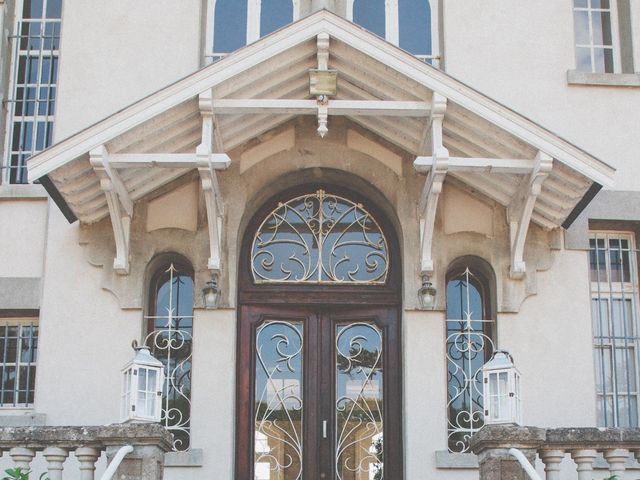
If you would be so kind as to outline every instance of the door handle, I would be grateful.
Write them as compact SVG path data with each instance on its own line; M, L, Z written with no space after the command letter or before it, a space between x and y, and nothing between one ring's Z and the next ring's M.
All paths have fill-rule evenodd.
M323 420L322 425L323 439L326 439L327 437L327 420Z

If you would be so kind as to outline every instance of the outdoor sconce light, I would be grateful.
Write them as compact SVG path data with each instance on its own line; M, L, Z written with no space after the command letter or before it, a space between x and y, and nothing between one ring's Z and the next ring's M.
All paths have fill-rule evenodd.
M136 353L133 359L122 368L123 380L121 415L122 423L131 422L159 422L161 418L162 391L164 379L164 367L162 363L151 355L149 348L144 345L140 347L134 339L132 346Z
M422 285L418 292L418 297L421 309L424 310L433 310L435 307L436 294L436 290L433 286L429 279L429 275L423 275L422 280Z
M217 305L219 290L217 280L217 276L213 275L210 281L206 282L205 286L202 290L203 300L204 305L206 309L216 309Z
M484 404L484 424L509 424L522 425L521 384L521 374L514 365L512 356L505 350L497 350L489 361L482 367Z

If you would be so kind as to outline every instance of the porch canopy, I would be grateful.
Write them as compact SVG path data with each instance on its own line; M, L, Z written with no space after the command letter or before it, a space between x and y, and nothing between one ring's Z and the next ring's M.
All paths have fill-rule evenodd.
M227 168L231 161L226 152L300 115L318 116L318 133L323 134L328 116L344 116L367 131L415 156L414 167L418 172L427 174L423 193L417 201L422 239L420 257L422 273L429 274L433 269L431 241L438 197L445 178L452 178L507 208L511 232L512 277L524 275L523 248L530 221L546 229L568 226L601 187L612 185L614 169L540 126L358 26L327 11L320 11L288 26L155 93L43 151L28 161L29 180L41 182L69 220L92 224L110 215L116 242L115 270L124 274L128 272L129 227L136 201L192 170L198 169L206 202L211 249L208 267L219 271L222 203L215 170ZM309 69L337 70L337 94L326 99L309 94Z

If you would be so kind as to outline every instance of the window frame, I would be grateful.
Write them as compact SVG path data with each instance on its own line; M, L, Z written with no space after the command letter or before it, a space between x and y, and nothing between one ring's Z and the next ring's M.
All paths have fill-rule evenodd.
M217 0L206 0L206 16L205 49L204 47L206 65L213 63L228 55L230 53L216 53L214 47L215 9ZM261 20L262 0L242 0L247 2L247 26L245 46L250 44L261 38L260 26ZM297 21L300 17L300 0L290 0L293 5L293 17L292 22Z
M640 307L640 290L639 265L640 259L637 248L637 231L632 230L592 228L589 231L589 242L596 240L596 252L605 251L605 280L600 280L600 273L594 281L592 277L592 257L593 247L589 246L589 285L590 309L593 349L596 413L596 422L599 426L616 427L620 425L619 403L624 400L617 397L626 397L629 408L631 405L631 396L635 397L636 406L634 414L637 428L640 422L640 316L638 308ZM629 262L629 282L622 280L614 282L611 278L609 239L628 240ZM618 388L618 374L616 358L616 350L621 349L630 349L636 351L633 356L635 377L634 378L635 389L628 388L622 395ZM635 330L631 336L623 335L622 346L618 343L622 339L615 335L613 324L613 300L622 301L623 316L626 298L631 300L631 318L627 321L626 317L622 317L623 325L629 324ZM611 392L607 392L609 385L598 385L598 374L605 376L603 357L598 351L608 349L610 361L609 369L612 374L610 382ZM596 335L602 327L601 308L596 312L593 305L600 305L603 299L607 301L607 325L608 335ZM604 239L604 250L597 248L597 239ZM607 401L611 399L611 413L607 409ZM628 412L629 425L632 424L632 413ZM602 411L598 413L598 405L602 401ZM630 361L627 353L625 360ZM598 369L599 362L601 366L600 373ZM613 417L610 425L609 416ZM629 374L626 378L629 384Z
M12 167L14 125L16 116L17 90L19 85L34 85L36 96L34 100L34 115L21 115L21 124L31 121L34 126L32 133L32 144L33 148L30 156L24 159L25 171L28 158L47 148L54 143L55 125L55 113L57 106L60 48L64 0L61 0L61 14L59 19L46 17L46 12L48 0L43 0L43 16L38 19L31 19L26 23L38 22L47 23L58 23L57 49L44 49L42 43L38 50L27 49L26 52L39 52L37 57L40 61L38 68L38 78L42 71L42 60L46 58L57 59L56 76L52 79L52 83L43 83L39 77L38 82L34 84L17 82L19 70L19 59L22 51L20 47L21 28L25 21L23 17L24 0L16 0L10 21L11 22L9 40L6 44L11 51L8 57L9 63L9 74L7 88L7 110L4 118L3 153L0 163L2 167L0 174L0 184L28 184L28 177L23 179L20 173L16 173L15 177L24 181L11 181L14 168L21 170L20 162L17 163L17 167ZM40 104L52 101L50 96L44 101L39 101L41 86L56 90L52 102L54 107L47 107L47 114L39 115L38 110ZM45 130L44 148L37 150L37 125L44 120L51 123L50 130ZM48 115L48 108L53 108L53 113ZM35 58L30 53L26 58ZM52 72L54 64L49 64ZM51 141L46 140L48 133Z
M575 7L575 0L572 1L573 39L573 43L575 66L576 71L588 74L617 74L622 73L622 63L620 39L620 23L618 15L618 0L609 0L609 9L591 7L593 0L587 0L587 7ZM594 43L592 18L593 12L601 12L608 10L610 14L611 42L611 46L613 62L613 72L597 72L595 69L595 59L594 52L596 48L607 49L610 47L603 45L597 45ZM575 11L582 11L588 13L589 32L589 44L578 44L576 36L577 28L575 17ZM578 59L578 48L588 48L590 52L590 70L583 70L579 68Z
M34 368L33 393L33 402L19 403L15 401L15 396L18 390L14 387L13 391L14 397L14 402L0 403L0 411L31 410L35 409L36 394L37 364L38 366L37 357L40 329L38 317L9 317L5 318L0 318L0 339L5 339L4 333L8 327L19 327L18 339L22 338L22 328L28 326L36 328L35 343L31 348L35 350L35 354L31 354L32 360L27 365ZM22 365L26 365L22 362L6 362L4 347L0 352L0 382L4 376L5 365L10 364L19 368ZM18 351L22 351L18 342L16 346L16 360L18 357ZM19 388L19 375L16 375L16 383ZM3 387L0 383L0 390L4 391ZM31 334L32 339L35 337Z
M432 50L430 55L413 55L417 58L436 67L440 66L441 57L440 50L439 19L440 15L439 8L439 0L425 0L430 4L431 14L430 21ZM399 17L399 0L385 0L385 40L399 47L400 32ZM350 22L354 22L353 18L354 6L356 0L347 0L346 13L346 17Z

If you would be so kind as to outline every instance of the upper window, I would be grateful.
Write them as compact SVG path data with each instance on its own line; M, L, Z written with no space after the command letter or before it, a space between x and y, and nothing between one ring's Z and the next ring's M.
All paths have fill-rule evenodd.
M438 57L435 45L437 25L432 19L433 14L430 0L352 0L348 13L349 19L403 49L433 64L437 64Z
M592 319L594 336L597 414L598 425L604 427L626 427L637 428L639 424L638 355L640 338L637 308L639 299L638 294L637 256L633 235L628 233L602 232L592 232L590 240L590 272Z
M8 153L6 179L11 183L27 183L26 160L34 154L46 148L52 143L57 84L61 13L61 0L24 0L16 5L16 15L17 19L11 44L13 49L12 62L12 81L9 100L6 149Z
M253 240L251 252L251 267L254 283L267 283L271 282L385 284L389 268L389 256L387 242L378 223L362 205L320 189L279 204L260 224Z
M147 335L144 342L150 349L153 355L164 364L165 369L162 405L161 423L173 434L173 450L187 450L190 445L190 422L193 310L193 268L188 262L180 257L171 255L158 258L153 262L149 293L149 301L148 314L145 318Z
M494 274L488 263L479 258L470 256L458 259L451 266L446 276L447 314L446 320L447 332L446 346L447 368L448 445L450 451L458 453L469 452L469 438L484 425L482 367L490 358L494 349L493 343L495 322L492 297L495 286Z
M574 0L574 22L576 57L576 65L578 70L595 73L611 73L621 71L617 11L615 0Z
M283 27L297 19L299 14L298 0L208 0L209 20L207 39L207 56L210 61L214 61L250 43Z
M35 389L36 363L36 356L38 340L38 325L36 319L27 319L25 320L5 320L0 323L0 353L2 357L0 365L1 372L0 391L0 407L29 407L33 405Z

